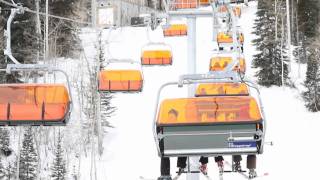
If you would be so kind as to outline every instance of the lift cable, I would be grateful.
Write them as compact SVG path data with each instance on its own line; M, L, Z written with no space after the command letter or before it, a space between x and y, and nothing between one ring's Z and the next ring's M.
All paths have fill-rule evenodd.
M93 22L88 22L72 19L60 16L48 14L48 16L53 18L60 19L67 21L75 22L75 23L91 25L92 23ZM32 13L37 14L37 12L26 7L23 7L19 5L15 4L2 0L0 0L0 2L9 6L20 9L24 11ZM41 14L39 15L46 16L46 13L40 12L38 13Z

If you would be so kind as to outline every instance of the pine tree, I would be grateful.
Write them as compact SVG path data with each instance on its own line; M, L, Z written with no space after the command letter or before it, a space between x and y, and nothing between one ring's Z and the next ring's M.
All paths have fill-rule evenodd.
M2 180L6 179L6 171L1 160L0 161L0 180Z
M308 58L307 66L306 79L304 83L305 86L307 90L303 93L303 96L306 103L305 104L305 105L309 111L315 112L320 111L320 61L320 47L318 46L310 50L310 55Z
M11 163L13 162L9 162L7 166L6 167L6 178L4 179L9 180L14 180L18 178L16 178L16 174L17 166L16 168L17 163L15 162Z
M302 31L304 36L303 43L307 45L313 42L315 40L313 39L316 35L317 28L317 24L319 24L320 8L320 2L317 0L301 0L303 1L299 1L298 8L299 23L299 27L300 31Z
M54 30L49 40L51 45L51 50L55 52L55 55L65 57L74 55L75 51L79 50L79 43L80 41L77 34L77 30L76 25L79 25L77 24L72 23L74 22L59 19L55 19L51 18L50 21L49 29ZM51 0L50 3L50 13L56 15L70 18L75 19L77 16L74 9L76 8L76 4L77 0Z
M55 157L52 169L51 168L52 172L51 176L53 180L64 180L66 175L66 164L64 159L63 156L64 150L63 152L62 145L62 138L59 131L57 145L55 152Z
M282 85L282 57L284 62L283 68L283 72L284 80L288 79L288 70L286 62L288 61L285 50L284 46L281 47L281 33L277 33L279 37L275 38L275 25L281 23L275 23L275 15L272 7L273 7L272 1L266 1L260 0L258 3L257 19L255 21L255 34L259 37L252 42L256 45L258 52L254 57L253 62L253 67L259 69L255 76L258 78L258 84L269 87L273 85L280 86ZM280 27L277 29L281 29Z
M36 179L37 175L37 154L34 147L33 136L31 127L28 127L25 131L23 142L20 154L19 171L19 178L25 180L32 180Z
M11 155L12 151L10 147L10 136L9 131L5 128L0 128L0 149L2 153L6 156L7 156Z

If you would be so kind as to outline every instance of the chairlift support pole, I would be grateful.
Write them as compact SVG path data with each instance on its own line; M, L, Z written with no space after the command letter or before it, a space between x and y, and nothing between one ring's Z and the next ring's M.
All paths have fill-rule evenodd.
M189 74L195 74L196 72L196 21L197 17L212 17L213 14L212 11L204 10L199 10L194 10L172 11L167 12L169 17L186 17L187 19L188 31L188 39L187 37L188 43L187 45L188 49L187 66L187 70ZM199 180L199 174L197 173L191 173L191 172L199 170L197 164L199 157L195 156L196 157L188 157L188 167L187 180ZM190 85L188 88L188 97L193 97L195 92L195 85Z

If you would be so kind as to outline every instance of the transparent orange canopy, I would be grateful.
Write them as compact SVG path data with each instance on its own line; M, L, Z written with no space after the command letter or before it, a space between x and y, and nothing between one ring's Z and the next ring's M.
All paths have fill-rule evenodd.
M157 122L158 125L181 125L194 124L235 123L239 123L258 122L262 120L259 107L256 101L253 97L247 96L240 96L228 97L218 96L216 97L209 97L189 98L169 99L162 101L160 106L159 111Z
M163 30L164 36L182 36L187 35L187 25L185 24L173 24L171 25L167 28Z
M159 65L172 64L172 54L170 50L145 50L142 52L141 63L141 64L146 65Z
M233 10L235 16L240 17L241 15L241 7L237 6L238 7L234 7Z
M236 95L249 95L249 91L247 85L244 83L210 83L206 84L202 84L198 85L195 96L197 97L204 96L210 96Z
M70 101L68 92L65 86L61 84L61 85L53 84L55 85L43 84L6 84L4 85L0 85L0 121L9 121L7 120L16 121L62 121L65 117L69 110Z
M210 3L210 1L208 0L201 0L199 1L200 5L209 5Z
M218 10L220 13L224 13L228 12L228 9L226 5L221 5L223 6L220 6Z
M228 64L232 62L232 57L212 57L210 61L210 71L221 71L225 70L225 69L228 65ZM246 69L246 65L245 60L244 58L240 58L239 61L240 67L237 65L235 66L233 70L235 71L239 71L239 69L241 73L245 73Z
M142 88L143 81L143 77L141 71L139 70L104 70L100 72L99 77L99 90L102 91L140 91Z
M197 6L197 1L199 0L175 0L174 3L174 7L177 9L181 9L196 8Z
M232 32L219 32L217 36L217 42L220 43L233 43L233 41ZM240 33L240 38L239 36L240 43L243 43L244 41L244 37L242 33Z

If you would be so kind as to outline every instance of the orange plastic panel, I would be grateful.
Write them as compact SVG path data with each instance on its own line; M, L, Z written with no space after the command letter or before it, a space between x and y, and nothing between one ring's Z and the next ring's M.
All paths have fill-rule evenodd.
M228 65L232 60L232 58L230 57L212 57L210 61L210 71L223 71ZM241 73L245 73L246 71L246 67L245 60L244 58L240 58L239 61L240 65L240 69L239 70L239 66L235 66L233 70L236 71L240 71Z
M100 72L99 79L99 90L102 91L141 91L143 82L142 74L141 71L137 70L105 70Z
M174 7L177 9L181 9L196 8L197 6L197 0L175 0L174 3Z
M243 96L227 97L220 96L216 97L210 97L190 98L168 99L163 101L160 106L157 122L158 125L201 124L215 123L256 122L262 120L259 107L256 101L253 97L247 96Z
M172 54L170 50L146 50L142 52L141 63L143 65L161 65L172 64Z
M50 85L44 84L40 85L28 84L9 84L5 85L0 85L0 121L5 121L9 120L14 121L56 121L63 120L66 115L70 101L68 92L64 85Z
M227 33L221 32L219 32L217 36L217 42L220 43L233 43L233 40L232 33L228 32ZM240 38L239 36L240 40L239 38L241 44L243 44L244 40L244 37L242 33L240 33Z
M163 30L164 36L182 36L187 35L187 25L183 24L173 24L168 28Z
M202 96L208 96L235 95L249 95L249 91L247 85L244 83L210 83L206 84L200 84L197 88L195 96L199 97Z
M221 5L223 6L220 6L218 10L220 14L221 13L227 13L228 11L228 9L226 5Z
M200 1L200 5L209 5L210 4L209 0L200 0L199 3Z
M235 16L240 17L241 15L241 7L237 6L238 7L234 7L233 10Z

